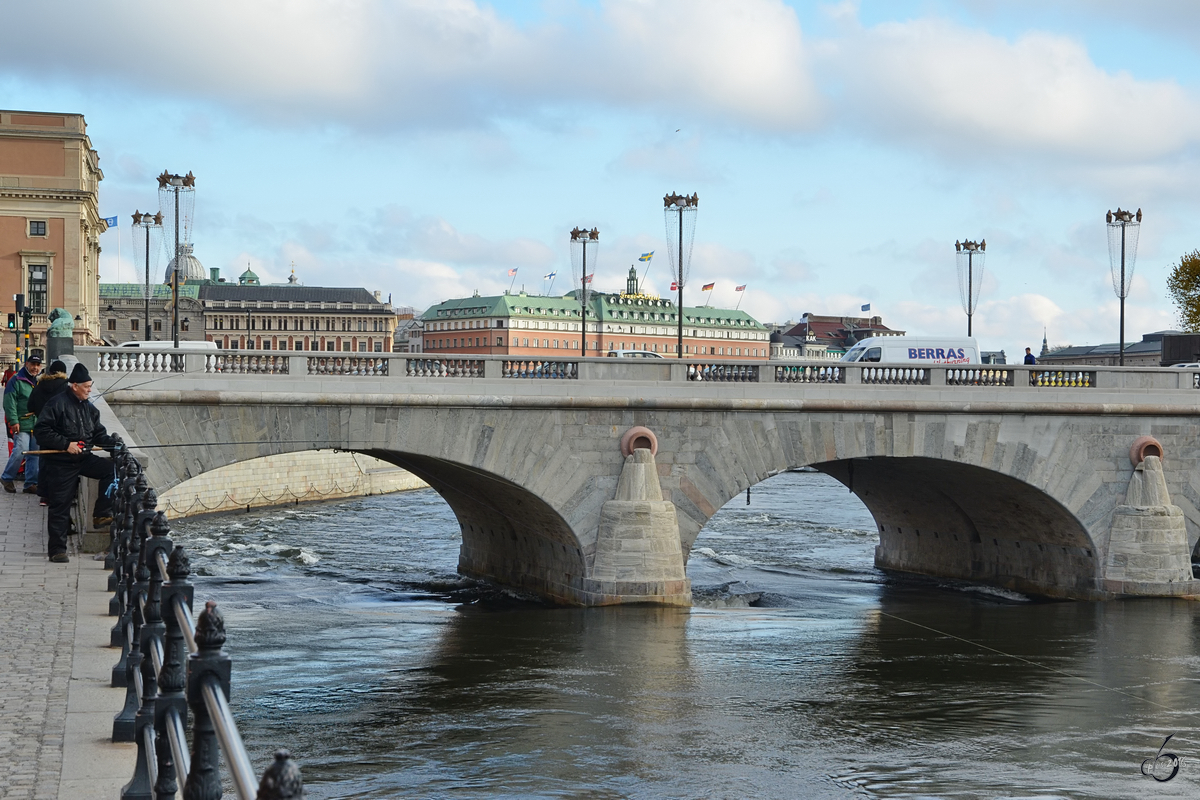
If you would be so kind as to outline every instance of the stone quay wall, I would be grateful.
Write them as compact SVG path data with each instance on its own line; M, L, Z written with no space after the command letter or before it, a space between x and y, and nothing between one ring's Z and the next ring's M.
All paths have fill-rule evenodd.
M177 484L159 496L159 507L173 518L306 502L334 500L427 488L427 484L409 472L379 459L355 453L327 451L301 451L257 458L217 468Z

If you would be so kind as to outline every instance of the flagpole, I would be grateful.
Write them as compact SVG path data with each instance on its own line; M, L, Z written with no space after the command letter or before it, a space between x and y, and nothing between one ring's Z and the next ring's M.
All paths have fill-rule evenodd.
M121 252L121 239L118 226L113 226L118 228L116 232L117 236L118 246L118 257L116 281L118 283L120 283L120 274Z
M737 304L735 307L735 311L740 309L740 303L745 293L744 288L739 294L739 299Z
M645 280L648 275L649 268L652 264L652 251L651 253L651 257L646 260L647 266L646 270L638 284L638 293L642 295L643 291L642 289Z
M517 275L517 270L513 268L512 273L512 280L510 283L510 288L509 293L511 294L512 290L515 285L515 279Z

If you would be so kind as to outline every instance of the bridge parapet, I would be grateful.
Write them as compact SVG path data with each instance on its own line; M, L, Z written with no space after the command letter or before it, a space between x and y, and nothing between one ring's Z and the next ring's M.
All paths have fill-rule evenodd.
M77 348L76 355L91 371L106 376L140 372L202 379L234 375L277 377L321 376L384 379L396 383L435 379L482 379L612 381L675 383L829 384L944 388L987 387L999 389L1029 388L1185 391L1200 392L1200 369L1128 367L1047 368L1043 366L991 365L913 367L909 365L865 364L822 361L806 362L716 361L701 359L636 359L582 358L560 355L515 358L489 355L375 354L275 351L219 351L171 350L149 353L130 348Z

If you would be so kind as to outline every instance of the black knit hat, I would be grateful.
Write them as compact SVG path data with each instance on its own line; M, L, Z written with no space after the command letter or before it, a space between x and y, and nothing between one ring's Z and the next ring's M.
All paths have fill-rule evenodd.
M79 384L86 383L92 380L85 366L81 363L77 363L74 367L69 377L68 382L74 384Z
M66 373L66 366L64 362L56 359L49 365L48 372L52 374L57 373Z

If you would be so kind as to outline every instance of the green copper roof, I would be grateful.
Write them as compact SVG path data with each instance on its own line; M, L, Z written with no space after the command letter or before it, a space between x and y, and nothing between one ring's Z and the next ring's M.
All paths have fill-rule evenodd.
M579 305L573 292L559 297L528 295L523 293L453 299L430 307L421 317L423 321L438 321L487 317L579 318ZM593 314L605 321L662 324L676 323L675 306L671 300L615 294L596 294L590 299L589 316ZM764 326L745 312L738 310L685 306L685 324L700 327L741 327L746 329L765 330Z
M144 284L138 283L100 283L99 288L99 295L101 299L144 299ZM152 284L153 292L152 299L170 299L172 295L171 286L164 284ZM199 299L199 285L185 285L179 286L179 297Z

